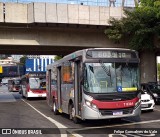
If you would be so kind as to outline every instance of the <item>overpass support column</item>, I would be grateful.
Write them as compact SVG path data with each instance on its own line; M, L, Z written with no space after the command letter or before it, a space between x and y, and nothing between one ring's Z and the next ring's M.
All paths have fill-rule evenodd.
M152 82L156 82L157 80L157 68L156 59L156 55L154 51L143 51L141 52L140 53L140 69L141 83Z

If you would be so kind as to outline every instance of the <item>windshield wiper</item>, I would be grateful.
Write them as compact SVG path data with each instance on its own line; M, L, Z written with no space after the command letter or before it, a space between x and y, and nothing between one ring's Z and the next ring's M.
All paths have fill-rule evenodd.
M34 78L37 83L38 83L38 79Z
M108 76L110 77L110 86L112 86L111 77L110 67L109 65L109 69L106 67L102 60L99 60L99 62L104 71L107 75Z

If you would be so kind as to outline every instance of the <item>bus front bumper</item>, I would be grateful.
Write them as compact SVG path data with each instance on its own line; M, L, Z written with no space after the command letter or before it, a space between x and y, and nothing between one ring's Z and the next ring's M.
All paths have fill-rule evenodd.
M123 112L118 110L115 110L115 112L120 112L118 113L113 114L115 113L113 112L109 114L105 114L101 115L103 114L98 110L94 110L91 108L85 105L84 104L83 109L84 109L82 119L93 119L91 120L96 119L109 119L120 118L129 117L140 116L141 112L141 108L140 104L139 106L136 107L138 108L133 109L131 113L127 114L123 114Z

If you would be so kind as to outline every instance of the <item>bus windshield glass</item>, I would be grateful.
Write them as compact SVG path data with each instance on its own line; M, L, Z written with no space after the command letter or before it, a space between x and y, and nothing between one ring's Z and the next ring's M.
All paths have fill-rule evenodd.
M14 84L17 85L21 84L20 83L20 80L14 80Z
M138 63L105 63L101 62L99 63L85 63L84 76L84 90L88 92L95 93L103 93L122 92L126 92L137 91L137 90L139 86L139 82Z
M30 89L39 89L40 87L40 79L38 78L29 78L29 81Z

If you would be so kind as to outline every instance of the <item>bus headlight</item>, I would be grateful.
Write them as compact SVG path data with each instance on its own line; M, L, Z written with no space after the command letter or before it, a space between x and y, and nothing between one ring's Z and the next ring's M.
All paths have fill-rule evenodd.
M97 111L98 110L97 106L90 101L86 100L85 99L85 104L89 107Z
M87 106L91 107L91 102L86 100L85 103Z

